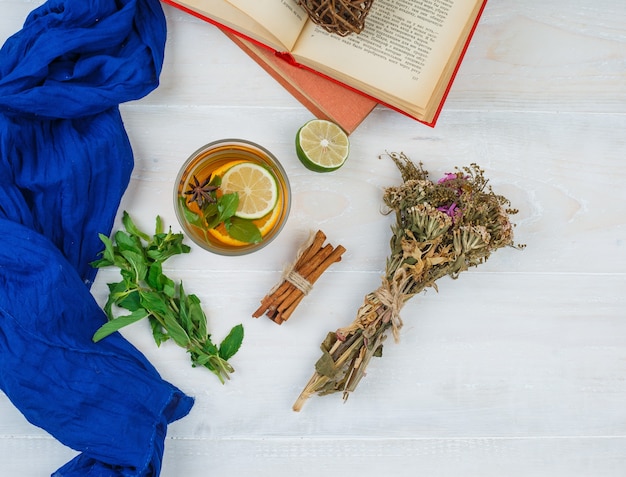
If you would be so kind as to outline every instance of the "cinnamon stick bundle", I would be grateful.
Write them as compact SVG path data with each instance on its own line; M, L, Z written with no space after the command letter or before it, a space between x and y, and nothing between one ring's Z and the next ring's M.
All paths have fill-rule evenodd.
M288 319L302 300L309 292L313 285L330 265L341 260L341 256L347 250L341 245L334 247L329 244L324 245L327 236L319 229L307 245L303 246L295 262L284 274L283 278L261 301L260 307L253 313L253 317L258 318L264 313L277 324L281 324Z

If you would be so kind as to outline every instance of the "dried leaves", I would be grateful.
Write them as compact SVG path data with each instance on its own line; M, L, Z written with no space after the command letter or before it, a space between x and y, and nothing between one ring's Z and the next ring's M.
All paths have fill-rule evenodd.
M395 213L396 221L392 228L391 249L381 287L367 295L354 320L349 326L330 333L322 344L322 355L316 364L316 371L292 408L298 412L311 394L328 394L341 391L345 400L364 375L370 359L382 354L382 343L390 329L397 341L402 323L399 312L408 300L428 287L436 287L437 280L444 276L458 277L461 272L485 262L493 251L505 246L516 246L513 242L513 227L508 217L518 211L511 208L508 199L492 191L482 169L475 164L455 170L436 182L431 181L421 164L415 165L403 154L390 154L401 173L404 184L386 189L383 199L390 213Z

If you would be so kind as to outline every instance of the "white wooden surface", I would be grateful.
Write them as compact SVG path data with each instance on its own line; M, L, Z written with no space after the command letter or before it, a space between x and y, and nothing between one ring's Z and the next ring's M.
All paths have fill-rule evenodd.
M220 339L233 324L244 322L246 343L232 362L238 371L224 387L209 373L190 368L186 354L172 345L156 349L146 325L140 323L125 332L167 378L197 399L191 415L169 427L162 475L166 477L355 476L626 476L626 188L626 4L621 0L504 0L490 2L435 130L379 107L351 137L352 153L346 165L334 174L318 175L305 170L294 157L293 134L311 115L223 36L217 29L164 5L169 27L166 61L160 87L149 97L121 108L136 155L136 167L122 206L148 231L158 213L177 230L171 195L175 174L188 155L204 143L223 137L241 137L259 142L274 152L285 166L293 189L293 208L285 230L276 241L258 253L242 258L217 257L195 247L190 255L170 260L168 272L202 298L214 336ZM403 151L436 175L475 161L485 168L495 190L510 197L519 209L516 234L527 250L500 250L483 266L414 299L403 310L405 325L399 345L388 342L383 359L374 361L356 393L344 404L339 396L313 397L299 414L290 408L311 373L325 332L350 323L364 295L378 286L388 247L390 217L380 214L382 188L401 181L391 161L377 158L386 151ZM349 252L323 276L290 321L280 327L265 318L253 320L250 315L311 229L324 229L332 243L345 245ZM47 476L75 454L32 425L0 393L0 476ZM18 30L28 12L42 1L0 0L0 40ZM101 271L93 292L99 301L105 300L106 282L118 279L115 271Z

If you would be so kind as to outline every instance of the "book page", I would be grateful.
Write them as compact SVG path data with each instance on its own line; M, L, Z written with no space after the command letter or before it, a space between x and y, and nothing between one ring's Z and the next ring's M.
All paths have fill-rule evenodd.
M312 24L306 26L294 51L294 57L302 63L403 109L427 109L433 95L441 89L443 76L451 77L453 68L484 0L376 0L366 18L365 27L361 33L342 37L328 33ZM450 65L451 57L455 61Z
M282 52L291 50L308 17L302 8L297 5L297 0L175 0L175 3L194 12L207 19L241 33L257 41Z
M259 23L266 29L274 34L286 47L286 51L291 51L306 22L308 17L304 9L298 5L297 0L227 0L234 6L244 12Z

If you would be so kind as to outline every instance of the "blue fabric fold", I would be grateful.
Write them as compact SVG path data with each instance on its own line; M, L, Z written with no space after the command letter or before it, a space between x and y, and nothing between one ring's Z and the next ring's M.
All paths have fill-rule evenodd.
M96 272L89 264L102 248L98 233L109 235L122 195L128 186L133 165L133 154L118 107L121 103L143 97L157 87L162 66L166 33L165 21L159 0L51 0L31 12L20 31L6 41L0 52L0 388L28 420L80 454L51 475L55 477L97 477L159 476L168 424L188 414L194 401L163 378L141 353L118 333L94 344L90 337L107 319L89 291Z

